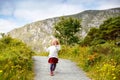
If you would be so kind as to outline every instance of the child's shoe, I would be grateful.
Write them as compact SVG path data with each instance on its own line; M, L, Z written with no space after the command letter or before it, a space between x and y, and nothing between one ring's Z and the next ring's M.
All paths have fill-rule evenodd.
M50 74L52 76L54 76L53 71L51 71Z

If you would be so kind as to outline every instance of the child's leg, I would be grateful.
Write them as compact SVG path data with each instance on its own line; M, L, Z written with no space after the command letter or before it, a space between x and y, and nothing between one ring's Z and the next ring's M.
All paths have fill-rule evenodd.
M53 76L53 72L54 64L50 64L50 75Z
M53 71L54 65L55 64L50 64L50 71Z
M54 71L56 68L56 64L50 64L50 71Z
M56 64L52 64L54 65L53 70L53 72L56 68Z

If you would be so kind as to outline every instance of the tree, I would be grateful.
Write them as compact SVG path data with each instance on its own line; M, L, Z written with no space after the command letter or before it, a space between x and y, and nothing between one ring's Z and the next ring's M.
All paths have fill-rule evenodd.
M111 18L107 20L101 25L100 26L100 30L99 28L100 33L100 37L101 37L106 40L114 40L118 37L120 36L120 15L119 17Z
M107 41L111 40L115 40L119 38L120 38L120 16L112 18L111 18L105 21L104 22L104 23L100 25L99 29L91 28L89 32L85 38L83 42L85 46L87 44L88 45L94 45L104 43Z
M84 39L84 40L83 44L86 45L91 45L92 42L95 38L95 36L97 40L98 33L96 33L100 30L96 28L91 28L87 35Z
M0 33L0 34L3 38L5 35L5 33Z
M54 27L55 31L54 33L55 37L57 37L60 41L62 44L67 44L65 45L77 43L79 42L79 37L75 34L80 31L81 27L80 22L80 20L73 18L70 17L68 18L61 17L59 22L55 23Z

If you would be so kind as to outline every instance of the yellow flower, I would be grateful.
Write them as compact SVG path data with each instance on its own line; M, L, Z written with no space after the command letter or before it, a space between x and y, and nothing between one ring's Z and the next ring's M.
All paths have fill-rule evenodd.
M0 70L0 74L1 73L4 71Z
M115 68L115 66L112 66L112 68Z
M114 68L111 70L114 71L116 69Z
M96 68L99 69L99 67Z
M116 77L113 77L113 79L116 79Z
M113 59L110 60L113 61Z
M14 66L10 66L13 68L14 68Z

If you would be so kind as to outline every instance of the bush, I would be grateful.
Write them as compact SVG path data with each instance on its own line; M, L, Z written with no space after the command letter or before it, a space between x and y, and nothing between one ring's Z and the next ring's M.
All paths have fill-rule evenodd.
M100 44L89 47L84 46L84 48L82 45L82 47L78 45L72 46L67 46L63 45L61 50L59 54L59 57L62 58L69 59L75 62L76 62L76 64L80 67L85 71L86 71L88 76L93 80L119 80L120 78L120 47L117 46L113 43L115 42L109 41L111 42L107 42L103 44Z
M103 39L98 39L97 41L96 39L94 40L89 44L92 45L103 44L107 41Z
M27 45L16 39L14 39L9 36L6 36L0 39L0 80L33 80L33 73L32 68L33 64L32 59L32 54L35 52L31 52L33 51L29 48L28 47Z
M94 78L96 80L119 80L120 76L119 78L120 74L120 66L119 68L120 64L119 65L120 61L120 58L119 60L120 54L120 48L113 44L115 43L111 42L107 42L107 43L100 45L100 44L96 46L93 46L90 50L91 54L92 52L96 52L100 55L98 56L101 56L100 61L97 61L95 65L90 68L89 67L89 72L90 76Z
M97 52L98 53L107 55L108 54L112 54L114 50L115 45L113 44L115 43L110 42L112 43L107 42L104 44L100 44L89 47L92 49L90 49L91 51L89 52Z
M88 76L95 80L119 80L120 78L120 58L119 60L120 56L120 48L115 45L114 42L110 42L112 41L108 42L107 42L103 44L99 44L94 46L88 47L82 47L77 45L75 46L62 46L62 49L59 54L61 58L65 58L70 59L76 62L78 66L82 68L83 70L87 71Z

